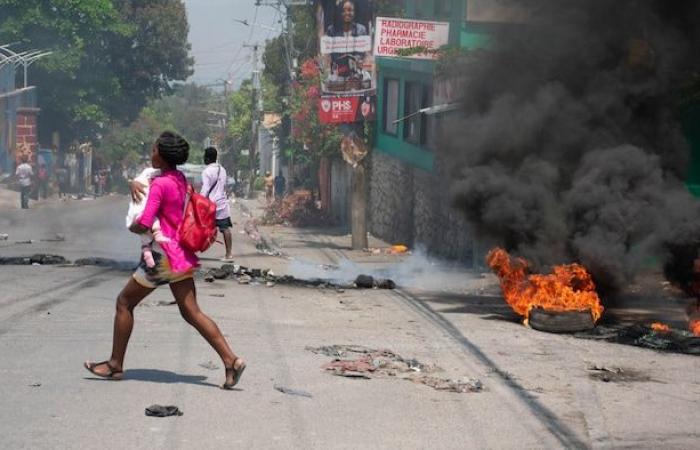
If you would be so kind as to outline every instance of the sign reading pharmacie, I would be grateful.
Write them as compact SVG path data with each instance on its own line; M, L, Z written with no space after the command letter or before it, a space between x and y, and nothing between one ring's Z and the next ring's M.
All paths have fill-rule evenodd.
M436 50L449 43L449 23L408 19L377 17L376 22L374 53L375 57L399 57L398 50L420 48L426 50L407 56L412 58L427 59L437 59Z

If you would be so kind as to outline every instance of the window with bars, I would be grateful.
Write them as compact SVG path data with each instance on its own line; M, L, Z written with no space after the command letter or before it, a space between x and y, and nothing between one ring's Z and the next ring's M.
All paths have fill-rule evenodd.
M421 82L407 82L405 86L405 92L404 115L406 118L404 124L404 140L415 145L427 145L431 140L432 120L430 120L426 114L420 113L421 109L431 106L432 91L429 85Z
M399 79L386 78L384 82L384 89L385 93L384 98L384 121L383 128L386 133L394 135L398 135L398 123L396 123L399 113Z

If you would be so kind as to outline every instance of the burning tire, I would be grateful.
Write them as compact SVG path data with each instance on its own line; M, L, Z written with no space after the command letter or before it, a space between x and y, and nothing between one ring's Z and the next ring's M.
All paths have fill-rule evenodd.
M582 311L552 311L541 308L534 308L530 311L529 320L529 324L531 328L541 331L555 333L571 333L592 330L595 326L590 310Z

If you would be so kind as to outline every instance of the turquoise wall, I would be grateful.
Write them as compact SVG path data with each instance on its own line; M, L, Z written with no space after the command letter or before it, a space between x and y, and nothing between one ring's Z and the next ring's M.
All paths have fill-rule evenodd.
M685 110L682 118L684 130L691 146L691 164L688 171L686 182L689 189L695 196L700 197L700 103L696 103Z
M434 154L422 147L403 141L405 121L398 122L397 135L386 134L383 130L385 108L384 101L385 96L384 87L384 80L388 78L399 80L399 103L398 107L399 117L403 117L405 102L404 94L406 82L416 81L431 83L435 64L431 61L391 58L382 58L382 63L379 70L377 116L377 129L375 146L377 150L391 155L403 161L425 170L432 171L434 163Z

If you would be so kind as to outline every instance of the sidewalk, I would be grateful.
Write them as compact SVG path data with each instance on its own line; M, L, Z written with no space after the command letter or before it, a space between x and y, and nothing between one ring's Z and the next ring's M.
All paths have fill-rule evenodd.
M286 267L287 273L302 278L328 278L339 277L350 283L360 274L366 274L381 278L390 278L403 288L421 291L433 291L450 292L456 294L469 292L476 289L482 292L488 291L499 294L497 280L492 274L470 269L461 264L437 260L429 257L419 250L411 249L407 254L391 254L386 251L393 245L402 244L397 242L387 243L369 234L368 244L371 249L377 249L375 253L364 250L353 250L351 245L352 237L347 231L340 228L297 228L279 225L272 226L258 225L257 228L262 237L273 250L282 254L289 262ZM265 207L264 200L237 200L236 208L239 214L247 220L262 217Z

